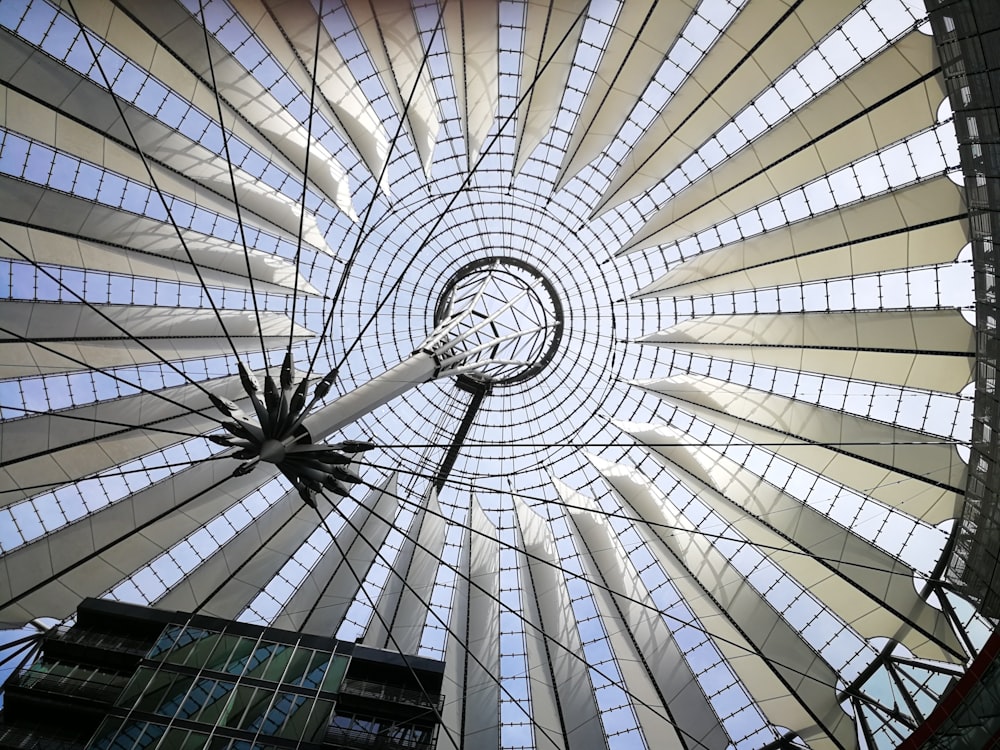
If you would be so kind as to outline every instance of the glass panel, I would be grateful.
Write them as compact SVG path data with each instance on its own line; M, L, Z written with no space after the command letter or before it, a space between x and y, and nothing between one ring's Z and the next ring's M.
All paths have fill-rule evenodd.
M212 692L216 685L216 681L211 679L198 679L193 686L175 714L176 718L190 719L200 712L203 707L208 703Z
M264 734L282 736L280 730L288 716L296 710L299 706L307 701L307 697L283 693L279 693L266 715L250 728L258 730Z
M251 687L241 686L234 691L229 707L225 715L219 723L220 726L234 727L238 727L247 708L252 702L254 697L255 689Z
M146 748L152 748L157 746L157 742L164 733L165 726L149 723L145 727L141 735L132 746L136 750L143 750Z
M208 739L208 735L192 731L190 733L185 729L172 728L166 733L160 746L161 750L201 750L206 747Z
M209 746L210 750L282 750L272 745L259 743L246 740L238 740L218 737L213 739Z
M123 719L116 717L106 717L95 734L91 746L91 750L108 750L113 738L118 732Z
M165 728L159 725L142 722L130 721L122 725L120 729L91 745L96 750L141 750L154 747L156 742L163 733Z
M304 701L295 701L291 704L287 720L278 732L278 736L296 740L310 740L310 731L314 723L311 719L311 714L314 710L315 701L306 700ZM317 708L322 714L322 707Z
M329 652L323 652L317 651L308 669L299 682L303 687L318 687L322 680L327 668L331 655Z
M118 705L129 707L134 703L137 710L148 711L154 711L161 702L169 690L176 676L168 672L158 672L144 668L139 670L133 679L132 683L118 701ZM135 696L142 692L141 698L136 703Z
M345 729L350 729L353 725L353 717L349 715L341 715L343 714L334 716L331 722L334 726Z
M222 634L218 638L216 646L212 653L204 663L204 668L216 671L222 671L228 662L233 651L241 640L238 636Z
M299 646L291 659L283 681L293 684L299 684L302 677L306 672L315 652L311 649L305 648Z
M187 658L183 663L191 666L195 668L201 668L217 645L222 634L216 633L206 633L203 637L194 642L191 646L186 649Z
M184 664L188 657L191 650L204 639L210 637L211 633L202 629L189 627L184 629L177 638L173 648L166 653L164 660L170 663L179 664Z
M244 729L250 729L258 727L264 720L268 713L268 710L275 695L274 689L257 688L242 720L239 724L239 728Z
M230 695L235 687L234 683L224 682L216 682L213 686L203 706L201 713L198 718L200 722L213 725L217 724L221 717L226 715L229 704Z
M171 717L175 715L182 704L189 690L194 682L194 678L188 676L176 675L170 685L162 694L162 699L155 712L165 716Z
M315 702L313 710L307 721L305 729L302 735L303 741L313 741L318 739L324 732L328 724L333 711L334 705L333 701L317 700Z
M235 647L229 659L229 663L225 671L231 674L238 675L242 673L246 665L247 660L254 650L257 644L258 639L246 637L241 637Z
M337 655L333 658L330 666L323 680L321 689L325 691L338 692L350 661L349 657Z
M254 650L254 651L246 661L244 669L244 675L253 677L260 678L265 669L270 658L277 644L271 643L263 643Z
M274 648L274 652L271 660L267 665L262 674L261 679L277 682L281 681L285 671L294 651L294 646L283 644L277 644Z
M167 652L173 647L179 634L181 633L183 628L178 625L168 625L164 630L157 642L148 653L148 658L155 660L162 660Z
M139 668L132 677L125 690L121 693L116 701L116 705L128 708L132 708L137 702L144 689L149 685L153 677L154 671L147 668Z

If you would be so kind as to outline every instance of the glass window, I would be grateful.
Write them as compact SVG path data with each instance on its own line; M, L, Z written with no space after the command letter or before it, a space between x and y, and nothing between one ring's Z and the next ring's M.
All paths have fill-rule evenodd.
M107 717L103 721L94 735L94 738L91 744L91 750L107 750L110 746L111 742L118 731L122 723L122 719L117 717Z
M172 717L177 713L194 682L194 677L179 675L173 675L173 680L162 694L162 699L155 710L155 712L161 715Z
M187 661L192 651L204 641L217 634L198 628L187 627L178 636L172 648L166 653L164 660L170 663L183 664ZM202 658L206 658L210 650L202 652ZM210 640L213 647L215 639Z
M276 645L272 643L261 643L246 657L239 661L232 661L228 671L232 674L243 674L247 676L260 677L266 667Z
M272 745L244 740L239 740L215 737L209 746L210 750L281 750Z
M172 684L178 675L171 673L143 668L139 670L129 687L119 699L118 705L130 708L134 702L137 710L153 712L159 706L171 689ZM136 703L134 696L141 692L141 696Z
M248 660L244 674L258 679L262 677L278 645L274 643L262 643L254 652Z
M140 750L155 747L157 741L163 734L165 727L141 721L126 721L123 725L120 718L106 719L104 725L99 729L95 739L89 747L93 750Z
M274 648L273 655L266 668L261 675L261 679L277 682L282 681L283 676L294 651L294 646L283 644L276 644Z
M175 625L168 625L164 630L156 643L148 653L147 658L155 660L162 660L174 645L178 636L183 630L181 626Z
M219 723L220 726L234 727L238 727L248 706L253 702L255 688L246 686L239 686L233 693L227 710Z
M234 683L220 681L214 683L208 695L197 720L207 724L216 725L222 717L227 715L231 694L235 687Z
M304 741L313 741L324 731L329 722L333 709L333 702L320 700L308 700L294 707L286 722L279 732L279 736Z
M229 658L228 665L225 669L226 672L236 675L242 674L248 659L253 652L257 645L258 639L246 637L241 637L235 646L232 653Z
M161 725L151 723L147 723L143 728L141 735L130 745L126 743L122 745L123 748L128 747L138 750L155 747L160 737L164 734L165 728Z
M210 656L204 661L204 668L216 671L223 671L227 663L229 663L230 657L242 639L238 636L222 634L218 637L216 645Z
M247 707L246 711L238 724L238 728L243 729L251 729L259 727L263 722L268 714L270 708L275 695L274 689L257 688Z
M139 668L132 677L125 690L121 693L116 701L117 706L132 707L144 689L146 689L156 671L148 668Z
M210 701L210 697L216 685L216 681L211 679L198 679L193 685L184 699L180 704L175 714L176 718L190 719L200 712Z
M187 657L183 662L171 660L175 663L183 663L196 668L201 668L205 663L217 645L222 635L218 633L214 633L206 632L203 636L195 641L189 646L185 650Z
M290 662L283 681L293 684L299 684L302 677L306 673L315 653L312 649L304 648L300 646L296 650Z
M172 728L166 733L160 746L161 750L203 750L207 745L209 738L207 734L184 729Z
M331 657L328 652L316 652L306 672L297 683L304 687L318 687L322 681L327 670L327 666Z
M248 727L268 735L279 735L280 730L285 721L301 704L306 702L307 697L286 693L278 693L272 705L265 715L261 717L259 721Z
M334 656L323 680L321 690L335 692L339 691L340 687L350 661L349 657L338 655Z

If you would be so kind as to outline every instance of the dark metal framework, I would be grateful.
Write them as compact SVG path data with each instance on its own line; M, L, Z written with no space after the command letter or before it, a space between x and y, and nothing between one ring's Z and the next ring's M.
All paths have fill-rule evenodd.
M642 254L633 254L613 264L601 260L619 238L619 226L609 219L576 228L575 216L593 207L590 181L577 181L553 198L544 183L523 178L513 198L507 204L500 201L501 192L475 187L465 178L455 196L462 195L447 204L465 210L442 211L442 231L431 235L424 244L430 252L422 251L412 259L406 253L406 240L420 232L442 203L404 202L385 225L373 216L374 227L387 234L380 253L390 256L394 267L415 268L409 276L405 270L392 286L393 274L387 274L381 264L361 264L352 271L358 288L347 287L343 298L338 306L339 290L332 304L325 300L317 304L329 304L351 322L367 321L370 310L366 303L374 297L393 314L384 316L393 325L379 329L377 322L367 334L369 324L343 327L347 329L360 329L358 356L344 368L350 376L344 382L362 382L370 375L395 362L394 346L409 344L414 330L422 332L429 309L420 305L426 300L433 300L442 276L437 273L439 267L457 267L471 255L500 249L515 256L507 260L519 266L521 256L532 258L530 251L520 246L531 244L531 251L546 256L537 260L541 269L558 282L566 307L566 340L574 346L563 347L574 354L570 357L556 351L564 328L556 327L552 342L537 370L529 370L515 381L503 380L507 386L535 374L539 376L524 387L505 387L503 397L484 401L485 393L469 386L469 378L458 378L457 387L433 391L433 397L401 401L397 406L405 416L412 416L413 429L405 433L392 433L389 428L397 423L387 418L382 433L394 435L396 444L387 449L394 451L403 448L392 460L384 459L382 465L392 465L417 478L427 478L425 467L437 464L440 468L431 477L438 490L444 489L446 484L457 494L479 489L474 482L480 477L474 469L478 451L487 454L495 446L504 446L513 460L506 460L504 466L511 492L535 500L546 499L529 478L510 482L521 473L521 469L541 466L594 493L604 492L593 478L575 463L566 470L565 455L578 455L580 447L609 447L609 433L591 426L596 420L576 422L570 418L577 414L594 415L600 410L620 417L647 420L663 417L666 409L659 405L651 405L633 390L614 390L609 384L627 374L634 375L642 365L642 371L658 372L669 366L671 370L698 369L681 355L671 355L649 347L627 346L623 338L650 332L654 320L658 326L691 314L696 302L710 304L714 313L716 302L726 302L720 294L717 299L683 300L670 312L671 302L638 301L625 305L618 297L651 280L660 272L659 263L668 261ZM960 561L962 533L969 534L967 554L988 555L977 570L988 570L992 583L1000 521L994 508L992 519L989 512L1000 478L992 471L993 463L989 458L999 455L996 438L990 428L996 423L994 413L1000 410L993 388L996 363L996 339L991 337L984 344L983 337L994 335L996 315L992 260L995 212L990 206L998 207L993 181L997 174L995 153L988 169L980 165L978 173L967 165L986 159L976 146L983 138L996 146L998 130L992 104L997 98L989 94L998 88L987 78L985 84L978 82L980 98L963 99L963 79L973 67L963 56L967 54L982 62L983 70L993 70L997 65L986 62L987 53L997 54L997 40L979 36L983 21L977 14L980 7L996 16L997 10L989 7L991 0L966 0L962 2L941 2L936 23L943 26L937 36L942 48L942 59L946 59L944 47L953 43L956 57L948 80L954 87L954 111L976 117L977 100L985 123L975 127L975 139L969 140L968 120L959 122L959 132L963 137L963 157L968 174L983 174L982 185L970 177L969 201L977 250L977 293L981 330L979 390L976 403L976 449L973 453L973 485L982 473L978 497L971 492L967 513L955 542L956 561ZM872 747L881 746L881 726L902 726L894 736L911 729L922 720L921 709L904 686L918 674L927 684L932 679L925 665L890 655L891 647L845 690L852 697L861 730ZM492 156L478 165L477 176L486 185L505 184L508 179L505 162L511 156L509 135L497 136ZM870 677L873 685L879 679L886 679L899 688L903 699L897 707L891 699L884 702L858 694ZM971 9L966 22L978 30L966 37L942 20L959 7ZM928 596L937 596L958 631L962 632L962 619L953 610L944 587L936 583L928 587ZM603 377L580 382L569 400L558 390L564 381L573 381L574 373L598 369ZM588 265L599 268L601 295L596 294L591 278L574 277L572 265ZM452 161L465 162L456 155L463 147L458 136L450 132L441 138L440 149L453 152ZM296 251L296 264L322 278L323 267L316 268L317 261L306 250L300 260ZM417 462L415 451L422 446L415 438L432 446L434 458L448 450L442 462L428 458ZM649 456L632 451L636 464L651 472L661 470ZM399 188L400 194L410 193L411 183L422 180L415 166ZM572 246L563 242L568 236L576 239L591 254L586 256L571 253ZM356 251L362 241L345 230L342 251L354 245ZM945 682L962 670L942 670L933 679ZM459 181L454 174L441 180L437 187L453 185ZM515 446L508 445L515 429L525 438ZM301 310L312 309L317 303L313 300L299 300ZM493 427L489 418L499 415L503 430ZM330 347L329 357L321 357L320 362L336 359L332 344L323 344ZM983 49L967 53L962 44L980 45ZM460 413L465 415L457 431L451 429ZM535 422L554 421L544 430L535 427ZM567 547L572 546L572 540L563 534L559 539ZM340 545L334 540L330 550L343 555ZM406 492L400 492L399 502L411 504ZM975 584L967 585L972 596L981 592ZM522 717L512 709L503 720L508 724L511 716ZM434 264L439 256L455 265ZM482 266L494 261L491 257L472 264ZM506 691L502 701L513 704L513 699ZM266 540L267 545L282 529L282 525ZM505 28L519 37L521 28ZM614 662L600 664L609 673ZM553 302L560 304L558 296L549 290ZM454 562L444 562L444 567L459 568ZM452 235L461 235L462 242L453 242ZM699 361L707 368L711 363L707 358ZM431 55L431 63L440 65L440 60ZM360 577L352 568L351 573L361 585ZM625 452L630 449L611 446L613 450ZM551 360L551 365L545 373L540 370ZM545 169L553 171L555 164L545 164ZM991 478L994 490L990 490L986 478ZM767 307L755 298L755 306ZM563 432L562 423L573 427ZM484 418L477 420L476 415L481 410ZM129 533L136 533L145 528L141 526ZM377 553L381 563L390 564ZM526 721L531 722L531 715L525 712ZM464 528L459 520L454 529ZM614 213L616 221L625 215ZM316 91L307 91L311 100ZM256 295L251 292L250 296L256 303ZM595 337L596 329L604 335ZM527 593L535 594L533 585ZM446 104L454 100L445 96ZM388 524L391 519L378 518ZM984 317L988 311L993 318ZM314 65L312 79L316 78Z
M537 347L538 357L531 365L508 376L489 378L490 387L521 383L533 377L543 370L556 354L562 338L563 308L556 287L535 266L519 258L506 255L479 258L464 265L449 279L435 307L433 324L437 326L444 320L450 298L459 284L474 274L495 267L494 273L516 277L526 275L530 279L540 282L541 294L530 292L538 305L551 305L550 313L556 325L543 331L541 346Z
M952 539L953 552L946 575L965 595L980 603L982 614L993 617L1000 615L1000 504L996 501L1000 492L1000 394L997 390L997 372L1000 347L998 320L1000 313L997 292L998 239L1000 235L1000 120L997 105L1000 100L1000 6L992 0L926 0L955 119L968 205L974 266L977 325L977 360L974 415L969 475L963 512Z

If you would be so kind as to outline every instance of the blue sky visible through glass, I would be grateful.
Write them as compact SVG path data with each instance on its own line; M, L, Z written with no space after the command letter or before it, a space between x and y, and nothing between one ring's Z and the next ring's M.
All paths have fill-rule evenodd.
M596 1L589 12L554 128L516 177L511 174L524 12L519 2L501 2L500 106L483 155L470 178L448 60L434 3L417 3L417 16L444 122L428 178L405 134L389 156L387 191L380 187L337 124L316 116L312 136L341 168L359 217L373 207L363 227L310 187L304 199L329 247L303 249L298 270L320 294L297 298L296 319L315 333L331 320L328 336L295 346L300 370L318 346L317 373L336 365L355 338L359 343L341 364L337 392L347 392L406 357L433 327L433 310L448 278L467 261L502 254L529 261L552 281L563 305L565 324L560 350L546 369L529 382L499 388L486 399L440 500L450 519L445 562L455 564L459 535L473 494L511 541L512 495L522 496L552 520L561 558L570 572L579 566L553 477L614 513L619 505L583 451L641 469L689 517L711 527L707 509L612 422L673 423L694 439L729 444L724 453L928 574L948 531L926 526L675 410L627 382L685 372L703 374L964 441L968 439L972 403L967 394L952 396L729 362L634 343L634 339L705 314L958 307L972 314L971 268L967 251L949 264L819 282L690 297L628 299L678 261L811 215L957 169L958 154L947 106L935 126L687 239L615 258L615 254L667 200L789 114L925 19L922 2L871 0L658 184L592 220L587 218L628 151L743 4L706 0L700 3L615 141L561 190L552 189L582 99L620 6ZM104 73L94 64L71 16L40 0L21 0L0 6L0 24L101 85L109 73L115 93L192 142L222 143L214 113L202 111L95 36ZM401 468L400 495L418 501L464 410L467 398L447 380L424 384L344 430L346 437L372 438L382 447L366 456L369 482ZM100 475L0 510L0 549L11 550L170 474L155 466L199 459L218 449L202 438L193 438ZM638 572L662 609L676 613L670 625L738 746L751 747L773 735L715 649L697 630L676 625L693 618L629 522L612 522L631 560L650 559ZM136 214L165 219L164 205L152 187L3 129L0 173ZM123 272L81 272L8 260L0 264L8 299L76 301L66 287L93 303L208 307L207 295L195 281L162 282ZM151 603L283 495L288 485L277 477L108 592L112 597ZM619 673L591 591L578 580L569 586L606 731L621 748L644 747L628 695L606 681ZM206 4L209 31L299 123L307 122L309 97L223 0ZM0 405L5 417L89 403L136 392L98 372L0 382ZM510 749L524 745L530 688L524 678L524 626L504 614L502 675L512 694L502 696L503 744ZM391 138L400 121L344 8L333 8L325 20L348 67ZM776 578L768 597L787 602L793 626L807 633L845 629L835 620L809 629L818 618L835 619L793 581L748 552L738 565L752 579ZM264 622L275 615L331 541L319 528L246 611L245 619ZM302 198L301 178L234 136L229 141L234 165L296 205ZM233 220L168 194L164 198L178 224L216 240L239 242ZM455 573L443 565L421 647L426 655L442 656ZM848 636L814 644L850 679L872 656L872 645ZM352 640L362 632L389 569L376 563L338 636ZM295 243L263 228L247 237L251 248L285 269L295 259ZM157 364L108 371L149 388L179 385L182 379ZM196 379L233 373L234 357L221 355L179 364ZM223 309L248 310L250 293L209 284L212 300ZM515 561L501 552L501 588L511 609L519 607ZM261 309L290 312L290 295L275 290L256 295ZM335 307L328 299L357 243L359 254ZM405 528L415 514L404 502L396 523ZM387 555L399 547L403 535L393 530L387 541ZM260 370L264 358L253 353L248 364ZM733 554L750 547L733 541Z

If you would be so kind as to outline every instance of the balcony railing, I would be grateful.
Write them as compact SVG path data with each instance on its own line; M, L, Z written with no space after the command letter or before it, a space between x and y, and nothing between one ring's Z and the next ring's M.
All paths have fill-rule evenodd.
M84 677L76 677L43 672L35 668L26 668L12 674L6 683L6 689L19 688L28 691L35 691L103 703L113 703L127 683L127 677L116 677L112 675L106 675L107 679L96 679L92 676Z
M345 678L341 683L340 692L345 694L373 698L393 703L401 703L409 705L440 709L444 698L417 690L391 685L379 682Z
M109 651L124 652L139 656L145 655L151 647L152 643L147 639L136 639L120 635L88 630L76 627L60 626L49 631L47 638L62 642L87 646Z
M5 726L0 728L0 750L85 750L87 742L42 737L34 731L20 727Z
M432 750L434 743L433 737L422 739L404 736L394 736L338 727L331 724L327 729L323 745L330 748L341 748L353 750Z

